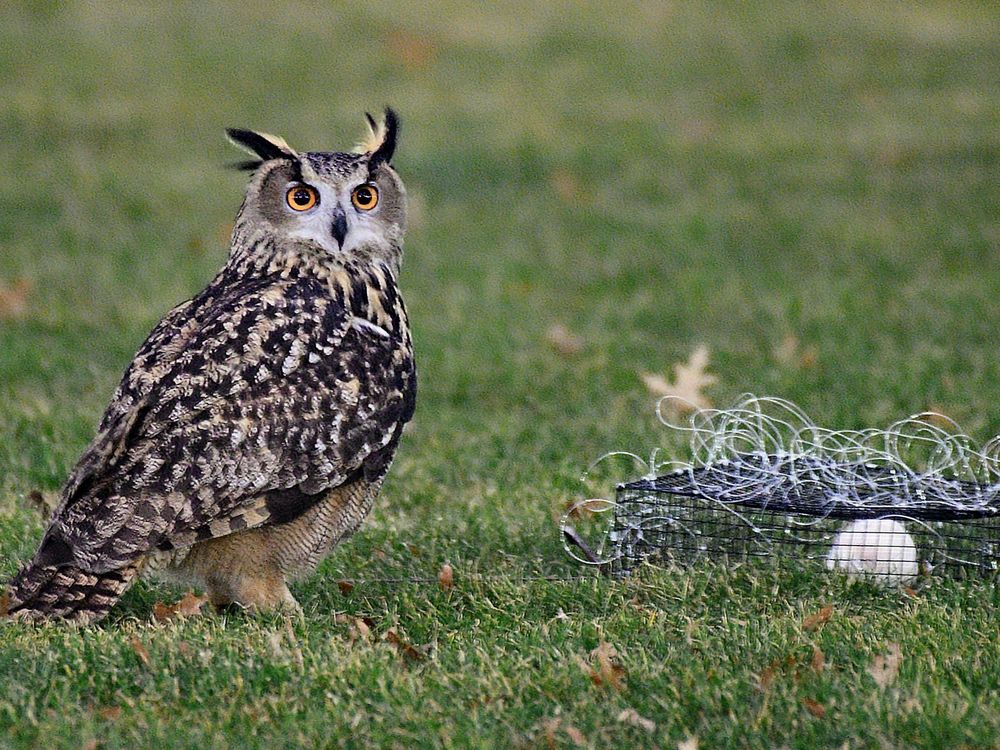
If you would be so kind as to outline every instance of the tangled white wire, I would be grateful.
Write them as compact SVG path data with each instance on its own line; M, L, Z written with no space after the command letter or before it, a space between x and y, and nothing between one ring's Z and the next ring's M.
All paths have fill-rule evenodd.
M751 544L766 555L777 538L801 542L815 549L828 546L837 525L819 523L828 519L898 519L927 538L922 544L936 547L935 560L997 569L1000 551L1000 509L1000 436L980 448L950 418L925 412L899 421L884 429L836 430L820 427L786 399L745 395L731 409L679 409L669 396L658 403L657 417L672 433L688 436L688 460L659 460L656 451L648 461L632 453L616 452L603 455L591 468L612 457L628 456L642 467L642 479L617 486L617 499L583 500L573 505L562 518L566 553L582 563L602 565L652 554L657 545L676 546L677 534L698 540L694 549L706 549L714 527L693 528L703 517L690 512L694 502L726 516L725 537L732 542L732 523L746 527ZM570 525L571 517L611 511L613 518L602 540L591 550ZM950 544L951 524L979 524L971 536L962 528L956 537L973 543ZM780 529L761 521L761 514L786 514ZM691 413L685 424L673 420L669 414ZM991 519L984 535L983 519Z

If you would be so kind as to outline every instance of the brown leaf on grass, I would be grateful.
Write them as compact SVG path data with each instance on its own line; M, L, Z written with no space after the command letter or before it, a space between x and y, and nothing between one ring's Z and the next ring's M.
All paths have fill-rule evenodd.
M780 365L802 369L810 369L816 366L818 359L818 350L812 344L803 348L798 338L792 334L787 334L781 343L774 348L773 353L775 359Z
M98 741L96 738L92 738L85 741L81 746L81 750L97 750L98 746Z
M818 674L822 673L825 666L825 656L823 652L819 647L814 645L813 648L813 652L810 666L813 672Z
M418 662L426 660L426 654L402 638L394 628L389 628L386 632L383 637L385 641L395 646L400 653L408 660Z
M586 738L581 731L571 725L564 725L563 730L576 747L587 747L587 742Z
M793 654L789 654L783 659L774 659L756 677L758 689L766 694L773 681L779 674L794 670L797 665L797 659ZM793 672L793 679L795 676L795 672Z
M706 371L709 363L709 348L700 344L691 355L687 363L673 364L674 378L672 382L658 374L644 373L640 376L650 393L661 398L668 397L672 400L667 404L671 410L679 414L689 413L697 409L711 408L712 401L704 394L703 390L717 383L719 379Z
M809 713L818 718L822 718L826 715L826 710L824 706L818 702L810 698L807 697L802 699L802 703Z
M132 649L142 665L148 668L151 666L151 659L148 651L137 636L132 636L129 642Z
M441 589L446 590L453 588L454 580L453 567L446 562L441 568L438 575L438 582Z
M812 631L817 629L826 623L831 619L833 612L833 605L826 605L816 612L804 618L801 625L803 630L807 631Z
M567 327L560 323L556 323L549 327L545 335L546 340L553 348L558 353L564 356L572 356L579 353L583 349L584 343L583 338L569 330Z
M766 693L768 690L782 664L781 660L776 659L769 664L760 674L756 676L758 689Z
M774 357L777 362L783 365L793 365L797 357L799 345L799 339L794 335L789 333L782 339L781 343L774 347L773 352Z
M678 742L677 746L678 750L699 750L699 742L697 737L692 735L684 740Z
M122 710L120 706L107 706L99 709L98 714L102 719L110 721L116 720L121 716Z
M803 349L799 357L799 366L803 369L812 369L818 364L819 356L818 349L814 346L809 346Z
M32 283L26 279L20 278L10 284L0 281L0 319L13 319L20 318L28 312L28 296L32 289Z
M898 643L886 643L886 653L875 656L867 670L874 680L879 688L884 689L894 683L897 678L902 660L902 653Z
M182 598L173 604L167 605L157 601L153 607L153 617L158 623L163 623L173 619L200 615L202 608L209 600L209 595L196 596L190 589Z
M581 667L595 685L609 687L619 692L624 688L625 669L617 662L618 652L610 643L602 640L590 653L591 661L596 663L596 669L583 660L580 661Z
M656 724L653 720L643 717L633 708L625 708L617 716L617 720L622 723L628 724L642 729L648 732L654 732L656 728Z
M557 740L556 735L561 723L561 719L557 718L552 718L541 721L541 727L547 746L551 750L555 750Z
M568 724L564 724L562 718L558 717L553 717L542 721L540 727L547 747L553 749L558 746L558 733L561 728L573 744L578 747L586 747L588 743L582 732L573 726Z
M375 625L374 620L368 617L359 618L343 613L335 613L333 620L336 624L349 626L348 635L349 642L353 643L360 640L365 641L370 640L371 630Z
M336 583L341 594L345 596L351 593L356 586L352 583L345 580L341 580Z
M437 53L437 47L427 38L404 31L399 30L390 33L387 39L387 45L393 57L407 70L416 70L425 68L433 61Z
M367 642L371 640L371 622L366 618L354 618L351 624L350 639L352 642L358 640Z
M564 507L569 517L579 519L588 518L601 511L607 510L611 507L611 503L607 499L601 498L590 498L582 500L572 498L566 502Z
M9 611L10 601L10 596L9 592L6 588L0 596L0 617L6 617Z

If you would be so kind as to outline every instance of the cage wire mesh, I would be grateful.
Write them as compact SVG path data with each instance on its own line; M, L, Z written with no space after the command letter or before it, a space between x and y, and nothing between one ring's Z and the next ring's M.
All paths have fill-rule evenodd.
M995 575L1000 567L1000 437L980 448L944 416L926 413L901 420L885 429L833 430L817 426L798 408L785 400L747 395L732 409L695 409L685 424L670 417L681 412L671 398L660 401L656 415L672 432L687 437L691 457L685 461L658 461L656 452L648 462L635 455L618 452L601 457L626 456L644 464L644 477L617 485L614 498L586 499L572 505L562 519L565 549L576 560L624 575L644 560L687 563L702 558L734 560L760 558L817 564L876 582L906 584L941 570ZM582 514L609 518L595 544L588 543L574 525Z

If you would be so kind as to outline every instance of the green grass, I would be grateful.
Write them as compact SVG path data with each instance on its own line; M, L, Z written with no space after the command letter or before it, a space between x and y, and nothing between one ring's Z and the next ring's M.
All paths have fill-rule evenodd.
M23 502L29 490L56 491L87 442L122 369L151 326L172 305L198 290L224 260L226 230L239 203L244 177L221 167L238 156L222 139L223 126L258 126L304 149L346 148L362 133L362 113L391 103L404 117L398 164L412 195L413 217L402 281L410 308L421 377L418 411L375 512L361 532L296 589L303 618L210 615L164 626L150 623L151 606L181 592L142 583L99 628L0 627L0 746L221 748L290 746L673 747L691 735L713 747L1000 747L1000 592L989 582L936 580L913 596L844 584L819 573L763 569L647 570L635 580L527 580L580 573L561 550L553 516L582 492L581 471L607 449L679 449L657 426L640 371L667 371L702 342L711 347L717 404L748 391L792 398L819 422L845 428L878 425L929 407L944 409L980 440L1000 432L998 330L1000 319L1000 13L992 3L649 3L355 4L335 11L285 2L131 6L36 2L5 9L0 38L0 281L30 280L29 315L0 322L0 574L9 575L33 551L42 527ZM594 683L580 664L602 640L614 645L626 674L621 691ZM880 690L866 670L891 642L904 654L897 681ZM789 334L817 353L812 368L784 364L774 351ZM560 355L545 340L555 322L584 338L579 354ZM819 629L804 630L803 619L829 603L834 615ZM433 580L446 560L456 569L455 587L443 592ZM383 638L390 628L421 651L416 660ZM652 732L617 719L627 707L656 723ZM351 638L353 617L369 618L372 638ZM814 645L827 657L819 674L810 668ZM344 578L365 579L346 595L334 583Z

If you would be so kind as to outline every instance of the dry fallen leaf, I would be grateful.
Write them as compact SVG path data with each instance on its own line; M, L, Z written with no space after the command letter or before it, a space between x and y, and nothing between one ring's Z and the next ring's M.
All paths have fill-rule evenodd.
M591 660L596 662L598 668L595 669L585 662L581 661L581 665L585 672L596 685L604 685L620 692L624 686L625 668L616 662L618 655L617 650L609 643L603 640L590 653Z
M562 728L566 734L575 745L579 747L587 747L587 740L580 730L571 725L566 725Z
M811 631L815 630L830 620L833 613L833 605L826 605L816 612L802 620L802 628L806 631Z
M579 747L586 747L588 743L582 732L572 725L564 724L562 718L557 716L542 721L540 726L545 740L546 746L553 749L558 746L557 736L558 730L562 729L573 744Z
M704 389L718 383L718 377L706 372L709 361L709 350L707 346L699 344L685 364L678 363L673 365L674 379L672 383L659 374L643 373L641 377L648 390L655 396L670 398L669 407L679 414L688 413L697 409L711 408L712 403L703 392Z
M556 323L551 326L546 333L546 341L560 354L566 356L571 356L579 353L582 349L584 345L584 340L578 335L570 331L567 327L560 323Z
M763 692L767 692L777 673L781 666L781 661L776 659L769 664L757 677L757 687Z
M558 718L550 718L542 721L541 726L546 742L546 744L549 748L554 750L556 746L556 733L558 730L562 720Z
M802 703L809 713L818 718L824 718L826 711L825 706L814 700L807 697L802 699Z
M28 310L28 296L32 288L31 281L21 278L8 285L0 280L0 319L14 319L23 316Z
M98 715L103 719L110 721L116 720L121 716L122 710L120 706L107 706L98 710Z
M589 518L598 512L605 511L612 507L612 503L608 500L603 498L590 498L582 500L572 498L565 503L564 508L570 518Z
M773 353L775 358L780 364L787 365L793 365L797 357L799 345L799 341L797 337L790 333L785 336L780 344L774 347Z
M395 628L389 628L383 637L385 641L394 645L403 656L412 661L423 661L427 658L424 653L402 638L399 635Z
M757 684L758 689L766 695L774 679L781 673L786 673L794 670L798 664L798 660L793 654L789 654L785 658L774 659L768 665L760 674L756 676ZM793 679L797 673L793 671Z
M147 668L151 666L151 659L148 651L138 638L137 636L132 636L129 642L132 649L138 658L141 664Z
M815 367L818 361L818 350L812 345L801 347L799 339L792 334L787 334L779 345L774 348L773 352L775 360L781 365L803 369L809 369Z
M98 740L95 738L91 738L84 742L81 746L81 750L97 750L98 746Z
M677 746L678 750L699 750L699 742L697 736L689 736L688 738L679 742Z
M182 598L173 604L167 605L157 601L153 607L153 616L156 621L162 623L177 618L200 615L202 607L209 601L208 595L197 596L191 591L187 591Z
M818 647L814 645L813 648L813 653L811 661L811 668L813 672L818 674L822 672L825 666L825 656L822 650Z
M426 38L402 31L396 31L389 34L387 41L392 56L408 70L413 70L425 68L435 58L437 50L435 45Z
M345 596L351 593L355 587L353 583L345 580L341 580L337 582L338 588L341 594Z
M901 647L896 643L887 643L886 648L886 653L877 655L873 659L867 671L872 676L878 687L884 689L893 683L897 679L902 659Z
M354 618L351 631L350 638L351 641L359 640L368 642L371 638L371 629L369 624L365 618Z
M642 716L633 708L625 708L618 714L617 719L619 722L628 724L642 729L648 732L654 732L656 728L655 722Z
M454 577L452 565L445 563L441 568L438 575L438 580L440 587L444 590L448 590L452 588L454 584Z
M6 617L8 613L10 604L10 598L9 591L5 589L2 595L0 595L0 617Z

